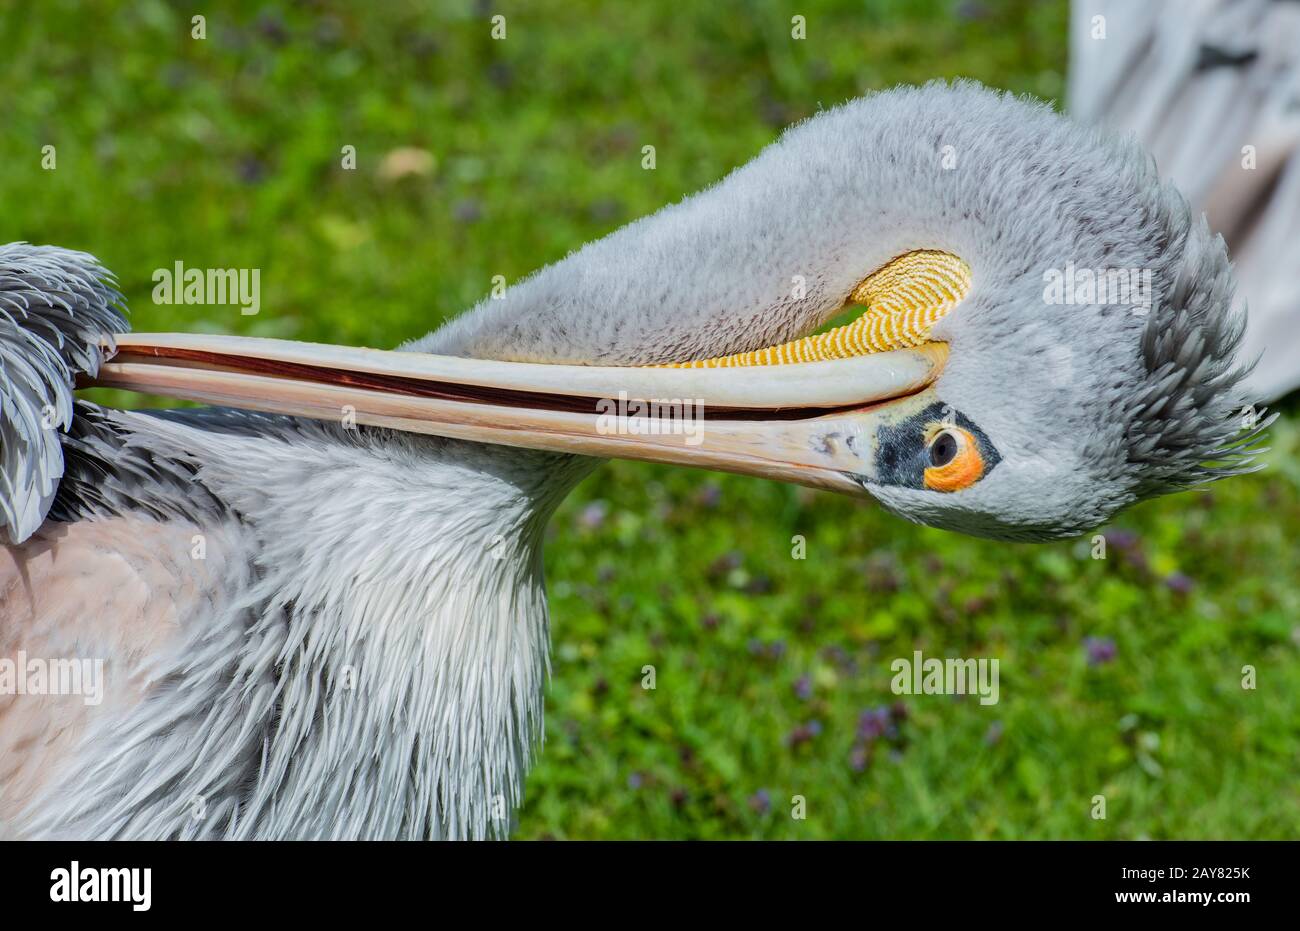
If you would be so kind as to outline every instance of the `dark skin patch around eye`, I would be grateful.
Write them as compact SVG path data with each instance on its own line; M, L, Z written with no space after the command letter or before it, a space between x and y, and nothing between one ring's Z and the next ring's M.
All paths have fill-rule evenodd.
M894 424L881 424L877 434L876 474L875 483L925 490L924 471L932 465L927 441L930 428L936 423L949 423L964 429L975 439L984 463L985 476L1001 461L1001 457L985 433L970 419L943 403L937 402L909 417Z

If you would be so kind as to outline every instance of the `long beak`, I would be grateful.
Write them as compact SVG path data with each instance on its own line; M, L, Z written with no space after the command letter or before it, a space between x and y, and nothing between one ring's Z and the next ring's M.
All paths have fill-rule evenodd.
M934 399L928 389L947 360L947 345L939 343L836 360L764 366L711 368L609 367L505 362L242 337L174 334L124 334L116 338L94 384L220 405L534 449L681 464L754 475L862 495L864 482L874 478L879 428Z

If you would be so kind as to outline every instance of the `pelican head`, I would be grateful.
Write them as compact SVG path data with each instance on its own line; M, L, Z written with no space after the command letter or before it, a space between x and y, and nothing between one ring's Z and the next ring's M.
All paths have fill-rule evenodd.
M509 445L720 468L870 496L910 521L996 539L1041 540L1081 534L1138 500L1248 470L1258 430L1242 429L1244 367L1235 359L1245 321L1230 309L1232 284L1226 249L1134 143L1073 124L1043 105L963 83L891 90L835 108L792 128L758 157L711 188L586 246L397 353L291 348L269 341L129 336L100 377L106 382L222 403L336 419L346 407L362 422ZM638 429L619 429L606 415L623 400L655 401ZM861 316L823 333L818 329L854 306ZM197 359L203 366L178 378L175 367ZM681 428L692 413L701 415L697 434Z

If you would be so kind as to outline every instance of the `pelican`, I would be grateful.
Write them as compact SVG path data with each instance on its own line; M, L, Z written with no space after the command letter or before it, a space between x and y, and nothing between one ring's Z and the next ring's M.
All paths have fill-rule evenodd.
M541 734L549 625L542 573L543 527L563 497L607 456L695 465L865 496L912 522L1009 542L1077 536L1136 501L1250 470L1264 421L1243 426L1241 331L1226 250L1135 144L1072 123L1044 105L963 82L892 89L834 108L800 125L714 186L584 247L397 352L211 335L128 334L111 276L88 254L16 244L0 251L0 359L4 366L2 516L9 543L0 566L0 656L104 658L103 695L0 695L0 823L8 836L34 838L481 838L505 835ZM1146 305L1052 299L1044 283L1064 269L1146 269L1154 282ZM215 404L190 410L117 411L73 399L74 388L96 383ZM842 326L816 332L848 307L866 308Z

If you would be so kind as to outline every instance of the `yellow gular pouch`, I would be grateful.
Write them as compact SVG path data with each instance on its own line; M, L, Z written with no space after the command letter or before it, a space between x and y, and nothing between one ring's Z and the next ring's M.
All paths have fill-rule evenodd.
M874 272L853 290L847 303L865 305L865 311L853 321L828 331L771 347L714 358L668 364L664 367L689 368L712 368L769 365L834 360L918 346L926 342L933 326L968 294L972 283L969 266L956 255L936 250L917 250L900 255Z

